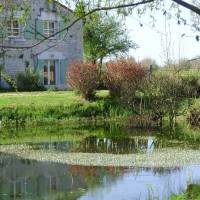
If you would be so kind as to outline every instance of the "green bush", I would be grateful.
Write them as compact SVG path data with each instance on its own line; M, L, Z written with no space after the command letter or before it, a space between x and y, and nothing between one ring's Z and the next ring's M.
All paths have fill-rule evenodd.
M42 90L45 88L41 85L43 85L41 82L41 78L39 72L31 67L29 67L25 69L25 72L19 73L17 76L17 86L18 90L23 91L33 91Z
M200 108L192 108L189 112L189 114L187 118L188 121L191 125L200 127Z
M159 121L161 126L162 126L164 117L168 117L169 121L170 127L173 131L175 129L176 119L178 115L182 112L180 112L182 104L186 99L190 98L193 92L196 91L190 84L184 85L189 82L188 79L182 79L184 78L178 76L174 76L170 74L163 74L165 75L158 74L160 75L152 76L151 78L147 84L144 93L144 97L143 97L146 102L147 107L150 114L153 118L154 119ZM146 107L142 108L146 111Z
M197 77L191 76L187 76L189 77L182 77L182 83L184 87L185 92L188 97L190 97L194 98L200 96L200 79Z
M16 91L19 90L17 88L16 81L9 75L4 72L1 71L0 74L1 72L1 76L7 83L11 88L12 89Z

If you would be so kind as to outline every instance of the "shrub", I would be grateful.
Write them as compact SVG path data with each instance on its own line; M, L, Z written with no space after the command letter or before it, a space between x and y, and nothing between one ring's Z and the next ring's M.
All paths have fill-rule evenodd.
M199 97L200 93L200 79L197 77L192 76L188 76L186 77L182 77L183 84L185 89L185 94L189 97L196 98L194 97Z
M125 103L126 103L130 104L135 95L137 90L141 89L142 86L144 81L147 76L147 70L144 68L139 64L135 63L129 59L122 59L115 62L111 62L106 65L107 73L107 87L110 91L111 96L114 97L120 98Z
M68 82L69 84L72 88L73 89L79 92L84 98L88 100L92 100L95 96L95 93L98 86L99 82L98 68L97 65L91 63L87 63L75 62L77 63L73 63L69 66L68 75Z
M170 128L171 130L175 130L176 120L177 116L182 114L184 111L186 105L183 105L187 102L183 100L188 99L195 90L195 88L191 85L193 84L189 84L189 80L179 76L175 76L171 74L161 74L153 76L152 76L150 80L147 85L146 89L144 93L145 99L148 105L148 110L153 119L159 121L161 126L162 126L163 121L164 117L168 116Z
M5 80L7 84L15 91L17 91L18 90L16 82L11 76L4 72L1 72L1 76L4 80L4 82Z
M19 73L17 76L17 86L19 90L26 91L34 91L43 89L42 84L40 81L41 80L39 72L34 69L30 67L29 67L25 69L25 72Z
M187 120L190 124L191 125L200 127L200 102L198 98L197 101L193 102L193 104L190 108L187 116Z

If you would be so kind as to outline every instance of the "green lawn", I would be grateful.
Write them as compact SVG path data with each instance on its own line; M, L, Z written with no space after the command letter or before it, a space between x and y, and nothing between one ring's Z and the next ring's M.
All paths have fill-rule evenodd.
M34 105L40 105L38 106L46 105L50 106L59 105L67 106L73 104L88 104L89 102L85 100L79 95L72 91L60 91L52 92L46 91L48 92L16 92L4 93L0 93L0 108L6 106L25 105L23 106ZM108 95L108 91L100 91L96 93L98 97L105 97Z
M72 91L53 92L46 91L48 92L32 92L0 93L0 120L4 125L8 125L13 122L17 124L22 123L23 124L28 121L31 123L35 121L40 122L47 121L60 120L64 120L86 118L101 117L99 118L109 117L115 115L120 116L125 113L124 109L114 107L105 102L109 94L108 91L98 91L96 95L96 100L92 102L87 101L79 95Z
M8 106L21 105L41 105L39 106L44 105L68 105L78 103L86 103L86 101L80 96L71 91L67 91L63 92L26 92L6 93L0 93L0 107Z

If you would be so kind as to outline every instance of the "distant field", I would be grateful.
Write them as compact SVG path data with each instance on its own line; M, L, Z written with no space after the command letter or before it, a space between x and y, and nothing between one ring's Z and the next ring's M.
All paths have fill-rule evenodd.
M181 71L175 70L161 69L160 69L155 72L157 73L162 73L162 74L166 73L170 73L174 75L186 76L190 76L199 77L200 79L200 70L179 70Z

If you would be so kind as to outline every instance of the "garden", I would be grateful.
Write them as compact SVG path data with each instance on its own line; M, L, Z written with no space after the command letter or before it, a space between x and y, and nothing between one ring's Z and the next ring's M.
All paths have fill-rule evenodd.
M21 188L15 195L22 197L27 194L31 198L31 192L34 188L34 180L47 184L54 184L48 180L54 172L54 181L58 182L55 189L57 197L62 199L67 198L77 199L86 195L86 199L99 199L99 190L103 191L110 186L115 192L109 192L109 198L115 198L115 194L123 196L115 186L118 182L126 187L128 198L151 199L199 199L198 185L200 156L199 145L200 140L199 129L199 95L200 89L198 76L185 75L185 73L164 73L158 69L152 71L131 59L121 59L107 63L101 71L98 65L90 62L83 63L77 62L70 65L67 75L71 91L58 91L54 90L42 91L33 91L5 92L0 93L0 117L1 121L0 138L0 151L3 156L1 162L3 167L8 162L13 162L9 166L21 179L20 183L24 184L24 175L17 169L24 168L30 189ZM45 173L38 169L42 163L45 169L51 169L48 175L39 179L38 173ZM133 192L128 188L132 187L126 177L137 180L133 182L136 188L140 186L140 190ZM65 191L62 188L66 181L73 185ZM2 178L2 185L6 187L8 183L3 174L0 174ZM75 177L81 173L81 185L79 185ZM7 191L1 188L0 193L10 194L13 190ZM166 188L165 176L171 177ZM68 166L69 174L64 173L64 166ZM33 177L29 177L33 170L38 172ZM45 189L46 193L52 196L51 190ZM45 193L35 194L45 197ZM102 185L103 178L108 180ZM11 179L11 173L6 176ZM160 183L156 182L159 176ZM58 168L60 173L55 172ZM145 178L148 173L149 179Z
M92 0L33 1L21 0L19 1L1 1L0 6L0 12L4 20L0 20L1 29L0 52L0 200L146 200L200 200L200 62L200 58L195 52L199 53L200 29L200 5L198 1L170 0L166 1L156 0L127 1L115 0Z

